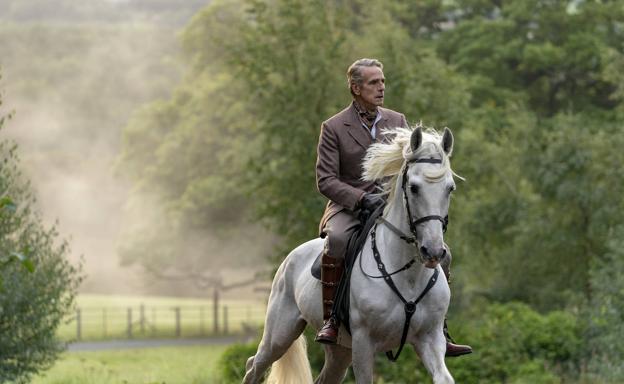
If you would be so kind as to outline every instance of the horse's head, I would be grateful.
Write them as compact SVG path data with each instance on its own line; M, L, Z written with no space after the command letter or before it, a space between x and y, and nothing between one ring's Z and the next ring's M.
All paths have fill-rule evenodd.
M447 255L443 237L448 221L448 214L451 192L456 188L449 162L449 158L453 148L453 136L450 130L446 128L440 140L438 135L426 133L427 137L424 141L422 129L418 127L412 132L410 140L410 153L406 155L400 182L401 190L411 232L417 241L418 249L421 261L427 268L435 268Z
M449 159L453 148L453 135L447 127L442 135L433 130L423 131L420 126L415 129L397 128L385 132L387 137L391 137L391 141L372 144L365 157L363 179L368 180L384 180L384 190L389 195L385 215L390 215L393 222L404 232L409 228L418 246L418 253L422 262L426 267L433 268L446 257L443 236L448 220L448 212L451 192L455 189L455 185Z

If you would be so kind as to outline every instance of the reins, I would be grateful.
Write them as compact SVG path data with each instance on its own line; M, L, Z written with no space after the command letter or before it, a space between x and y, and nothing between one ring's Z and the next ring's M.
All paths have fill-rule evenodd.
M420 163L441 164L443 160L432 158L421 158L407 162L404 169L402 177L402 187L405 205L407 211L409 224L413 237L408 236L388 221L382 217L378 218L370 233L371 239L371 245L374 259L381 274L380 276L372 276L368 274L363 270L361 256L360 259L360 268L363 274L370 278L383 278L386 283L390 288L398 297L404 305L405 315L405 319L399 348L395 354L391 351L387 351L386 355L390 361L396 362L401 353L406 341L412 316L414 315L417 305L433 287L438 280L439 268L435 269L426 286L417 298L409 302L401 293L394 282L391 276L408 269L415 263L415 257L411 260L403 267L391 273L387 272L385 265L382 260L376 242L376 230L378 224L384 224L394 233L406 243L417 247L417 225L432 220L439 220L442 224L445 233L448 223L448 215L444 217L436 215L431 215L422 217L416 220L413 219L406 188L407 182L407 172L409 163Z

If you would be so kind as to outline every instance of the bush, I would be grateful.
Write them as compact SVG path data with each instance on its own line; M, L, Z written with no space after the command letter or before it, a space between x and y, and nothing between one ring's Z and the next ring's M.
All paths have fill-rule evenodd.
M247 359L256 353L258 341L244 344L236 344L229 347L225 351L221 356L218 363L218 373L221 384L237 384L241 382L245 374L245 366Z
M12 381L18 383L28 382L32 375L50 366L64 346L55 337L56 329L71 308L76 291L81 279L80 271L68 263L65 258L69 250L67 242L59 239L55 227L45 229L35 209L35 201L28 183L23 180L18 167L17 146L7 141L0 141L0 198L3 202L0 207L0 382Z
M562 375L573 373L580 364L582 330L574 316L560 311L556 311L541 315L524 304L516 303L492 304L472 314L472 320L464 321L458 339L471 343L475 351L472 355L447 361L449 368L458 382L499 383L503 382L516 383L559 383Z

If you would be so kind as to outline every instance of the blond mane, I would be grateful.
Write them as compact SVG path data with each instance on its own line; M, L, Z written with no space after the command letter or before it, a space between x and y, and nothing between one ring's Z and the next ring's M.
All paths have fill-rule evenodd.
M410 143L412 132L417 128L423 128L420 124L411 128L395 128L385 131L385 135L392 138L388 143L376 143L370 146L364 159L363 166L363 179L369 181L380 180L384 181L382 185L384 194L389 194L389 201L391 201L395 193L398 178L402 174L403 168L408 160L424 157L433 157L442 159L442 166L431 169L423 174L428 182L438 182L449 172L461 179L458 175L453 172L450 165L450 156L445 153L441 145L442 137L438 132L430 128L424 128L422 134L422 143L414 154L411 148Z

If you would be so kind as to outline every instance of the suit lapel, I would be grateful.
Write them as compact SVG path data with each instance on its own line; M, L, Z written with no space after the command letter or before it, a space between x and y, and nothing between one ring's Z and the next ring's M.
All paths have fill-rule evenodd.
M372 142L372 138L369 132L366 131L358 117L355 108L352 103L344 123L347 129L348 134L361 146L366 150Z

